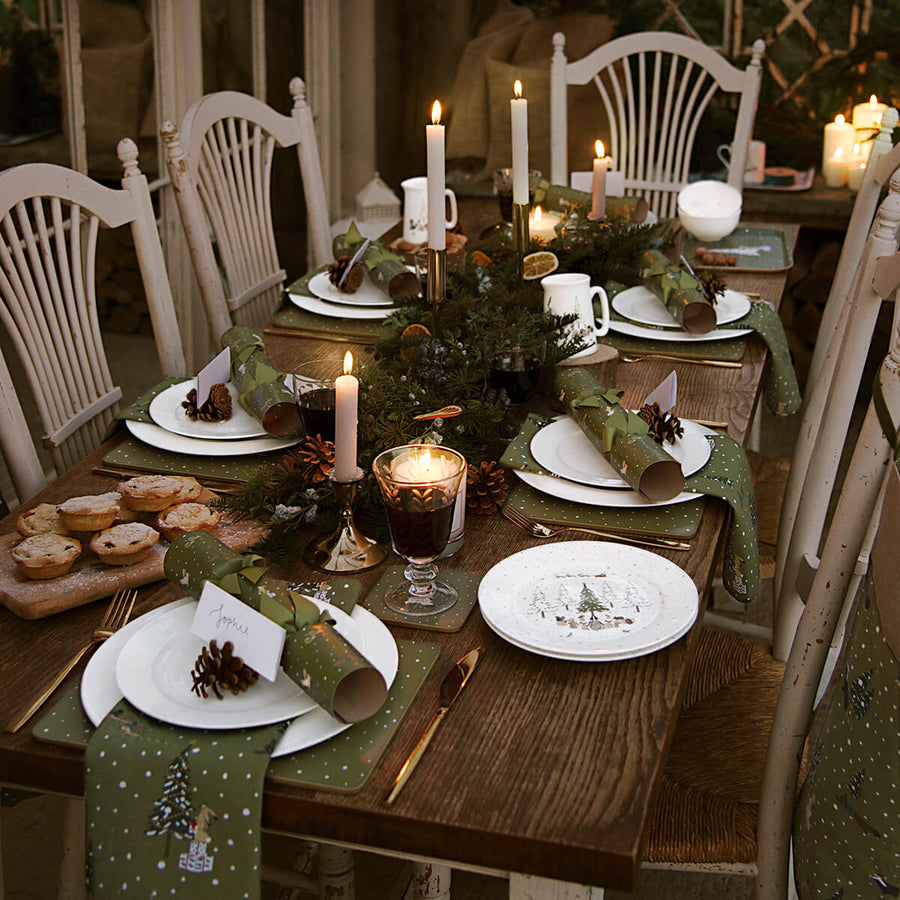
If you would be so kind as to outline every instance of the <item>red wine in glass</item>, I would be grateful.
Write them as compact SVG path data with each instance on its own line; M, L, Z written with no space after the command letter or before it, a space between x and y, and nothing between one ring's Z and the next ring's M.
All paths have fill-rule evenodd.
M429 504L413 507L404 504L403 508L398 508L387 503L385 507L394 549L400 555L411 560L420 559L429 560L438 556L446 547L451 530L454 507L454 501L450 500L440 505ZM440 498L435 498L435 503L440 502Z
M490 361L489 382L492 387L498 390L504 390L509 398L511 404L520 404L526 402L534 392L540 380L542 364L542 359L536 354L517 349L513 349L496 354Z
M297 405L300 416L308 435L319 435L322 440L333 442L335 437L335 391L333 387L325 387L303 392L297 396Z

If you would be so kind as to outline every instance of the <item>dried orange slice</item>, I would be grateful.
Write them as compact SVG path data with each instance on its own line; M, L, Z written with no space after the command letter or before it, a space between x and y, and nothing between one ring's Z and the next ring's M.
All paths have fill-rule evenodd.
M533 280L541 278L551 273L557 269L559 264L559 260L553 252L547 251L536 251L525 256L523 262L523 276L524 280Z
M473 264L478 267L484 268L491 263L491 259L487 254L480 250L476 250L471 254L470 258Z

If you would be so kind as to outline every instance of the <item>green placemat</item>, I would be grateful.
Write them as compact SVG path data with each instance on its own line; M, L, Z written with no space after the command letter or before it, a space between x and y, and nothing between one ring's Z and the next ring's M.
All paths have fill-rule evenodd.
M355 792L362 788L388 746L439 654L439 648L434 644L399 640L399 666L397 675L381 710L373 716L331 739L306 750L271 760L266 776L280 783L329 791ZM83 749L94 731L81 706L78 687L71 687L48 713L37 722L32 732L35 739L57 745Z
M701 241L685 232L682 248L683 253L693 267L729 271L778 272L790 269L793 264L791 249L782 230L774 228L746 227L738 227L729 235L717 241ZM736 264L732 266L726 265L706 265L696 255L696 251L699 246L717 253L736 256Z
M647 508L624 508L593 506L551 497L522 484L516 484L506 503L535 519L556 524L582 524L630 534L647 536L689 538L696 534L704 508L704 501L700 500ZM518 434L508 446L500 462L507 468L518 469L551 478L556 477L540 466L530 453L530 444L537 431L551 420L532 414L527 417Z
M237 483L246 481L264 465L274 462L278 454L255 454L246 456L222 458L216 457L205 457L174 453L151 447L129 436L104 456L102 461L105 465L148 472L192 475L200 479L207 478Z
M455 587L459 594L459 599L455 605L445 612L437 615L413 616L406 616L387 607L383 599L388 590L404 580L404 566L391 566L386 569L382 577L368 595L364 605L382 621L406 627L445 632L457 632L462 628L477 600L477 593L480 577L466 572L450 570L439 567L438 578L446 581Z

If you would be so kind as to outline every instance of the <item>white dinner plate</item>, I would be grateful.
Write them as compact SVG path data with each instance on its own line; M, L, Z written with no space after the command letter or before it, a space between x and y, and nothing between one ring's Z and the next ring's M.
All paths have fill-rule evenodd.
M393 301L370 277L366 271L361 285L354 293L346 293L342 292L332 284L327 271L322 271L313 276L308 283L308 288L316 297L339 305L381 307L392 306Z
M609 327L611 331L634 337L657 341L690 343L695 342L699 343L741 337L752 333L752 329L735 329L717 328L703 334L693 334L680 329L674 329L670 328L662 329L611 319Z
M304 310L329 317L365 320L381 320L394 313L394 307L373 307L340 305L315 297L302 294L289 293L289 298L295 305Z
M557 475L570 481L602 488L626 489L630 487L596 447L591 442L575 420L567 415L540 429L533 438L530 446L531 454L540 465ZM662 448L680 464L685 477L699 471L707 462L711 453L711 447L705 436L707 430L687 420L681 420L684 431L683 437L676 440L675 444L663 443Z
M206 641L190 632L196 608L185 605L151 620L135 633L122 649L116 664L116 681L124 697L134 706L149 716L172 725L208 729L231 729L261 726L293 718L313 710L317 704L280 669L274 683L261 677L251 689L238 695L226 694L223 699L205 699L193 693L191 671ZM313 600L320 609L326 609L334 617L336 630L361 653L365 653L365 641L358 627L346 613L321 601Z
M479 584L479 605L484 619L497 634L522 648L544 656L575 661L594 662L627 659L652 653L674 642L688 631L698 615L699 595L691 578L673 562L646 550L618 543L580 541L540 545L512 555L491 568Z
M239 403L237 390L231 381L226 384L231 398L232 411L229 420L210 422L190 419L182 405L189 391L196 387L196 378L170 387L158 394L151 402L148 411L155 424L169 432L187 437L208 440L231 440L256 438L268 436L258 419L250 415Z
M117 660L127 641L148 621L176 607L196 604L190 597L150 612L125 626L97 648L88 663L82 677L80 695L83 708L93 725L97 726L122 698L115 676ZM309 712L295 719L281 737L272 756L279 757L306 749L339 734L350 726L337 720L318 706ZM397 674L399 657L396 643L385 625L365 608L356 605L351 615L365 636L367 657L383 676L389 688Z
M679 328L664 303L650 290L642 285L619 292L612 300L613 309L621 315L635 323L674 329ZM731 290L726 289L723 295L719 296L714 306L718 326L727 324L745 316L750 311L750 301L747 295Z
M299 442L300 438L285 438L265 437L224 441L214 441L175 434L155 424L125 420L126 427L133 436L144 443L159 449L196 456L217 457L228 457L270 452L287 448Z

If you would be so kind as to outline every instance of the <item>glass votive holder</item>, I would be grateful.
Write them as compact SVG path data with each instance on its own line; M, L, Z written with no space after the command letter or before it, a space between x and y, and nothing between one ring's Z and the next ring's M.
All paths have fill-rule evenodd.
M506 222L512 222L512 170L509 166L495 170L493 177L494 192L498 197L501 219ZM541 178L541 172L537 170L529 170L529 205L533 204L536 187Z
M409 562L404 572L405 580L390 588L386 593L385 602L390 609L411 616L433 615L449 609L457 602L458 596L455 587L437 578L438 569L434 562L446 548L450 536L456 498L466 471L466 460L456 451L435 445L417 444L397 447L380 453L373 462L373 470L380 489L386 512L394 551Z

